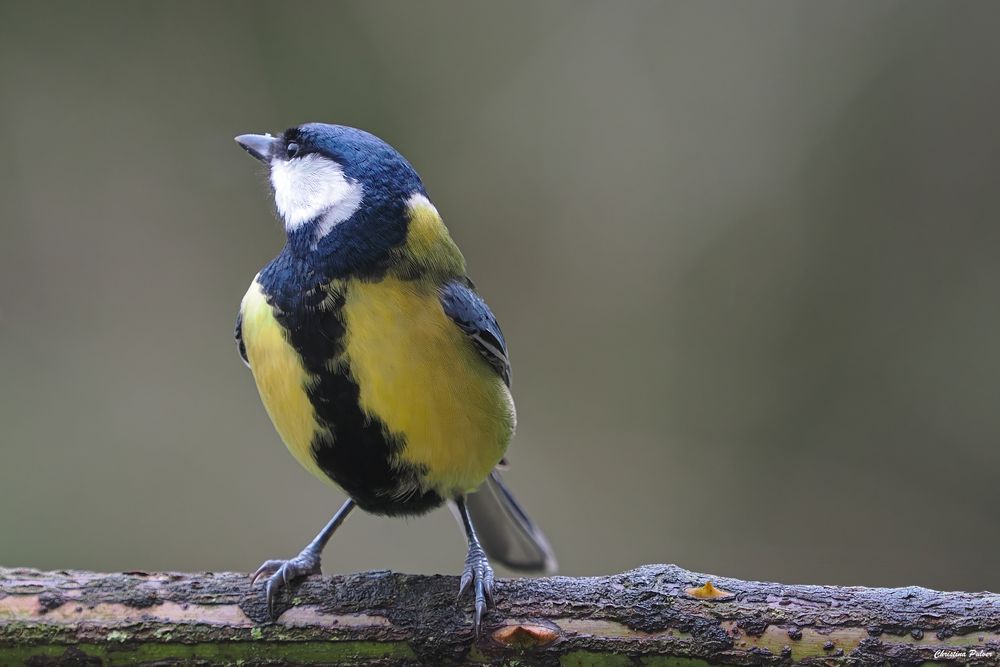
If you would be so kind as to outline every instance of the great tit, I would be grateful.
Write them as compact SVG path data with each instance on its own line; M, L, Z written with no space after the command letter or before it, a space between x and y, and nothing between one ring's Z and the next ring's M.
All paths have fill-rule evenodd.
M478 636L485 610L494 605L494 575L486 554L514 570L552 572L556 565L549 543L510 493L497 470L515 430L515 409L510 391L511 369L505 341L498 322L466 274L466 264L413 167L390 145L365 131L339 125L307 123L276 136L244 134L235 141L268 168L275 204L288 239L278 255L257 274L241 303L235 333L239 353L252 372L265 409L289 451L310 472L339 486L349 497L319 534L294 559L265 561L252 576L254 582L266 576L266 599L273 618L276 597L298 577L320 572L321 551L355 506L374 514L390 516L420 515L449 502L461 521L469 545L458 593L473 592L473 630Z

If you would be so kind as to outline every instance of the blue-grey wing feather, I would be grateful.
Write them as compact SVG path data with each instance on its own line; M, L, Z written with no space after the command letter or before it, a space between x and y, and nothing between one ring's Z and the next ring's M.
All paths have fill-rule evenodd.
M237 316L234 335L239 355L245 365L249 368L250 365L242 333L242 311L240 311Z
M456 282L449 282L440 289L440 298L444 311L462 330L469 338L483 358L497 371L509 388L511 381L511 368L505 341L497 320L485 302L470 286Z

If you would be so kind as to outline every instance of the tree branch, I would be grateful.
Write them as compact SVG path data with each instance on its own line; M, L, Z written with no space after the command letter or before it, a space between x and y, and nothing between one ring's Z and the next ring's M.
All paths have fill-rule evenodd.
M497 584L498 608L487 616L484 636L473 642L468 604L456 605L457 578L372 572L343 576L309 578L280 601L278 622L268 622L261 585L251 588L246 575L229 573L185 574L58 572L0 568L0 664L46 665L189 664L508 665L558 665L568 667L644 665L875 664L910 665L925 662L1000 665L1000 595L989 593L942 593L917 587L886 589L780 585L701 575L670 565L652 565L609 577L500 580Z

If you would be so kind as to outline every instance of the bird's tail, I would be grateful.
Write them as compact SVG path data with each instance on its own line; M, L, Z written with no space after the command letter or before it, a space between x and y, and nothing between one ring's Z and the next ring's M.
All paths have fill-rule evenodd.
M512 570L553 574L557 568L555 556L544 534L530 519L504 484L498 471L494 470L479 489L466 497L466 504L482 546L488 556Z

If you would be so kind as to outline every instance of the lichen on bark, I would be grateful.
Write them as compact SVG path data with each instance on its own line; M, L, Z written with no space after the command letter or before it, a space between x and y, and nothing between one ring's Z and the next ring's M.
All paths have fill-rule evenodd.
M62 665L177 664L270 665L535 665L560 667L797 664L964 664L1000 665L1000 596L990 593L943 593L915 587L893 589L782 585L703 575L670 565L652 565L608 577L519 579L497 582L498 607L487 616L482 637L472 637L469 609L455 602L455 577L405 575L381 571L306 579L279 601L277 622L270 621L260 586L252 587L244 574L46 572L0 568L0 664Z

